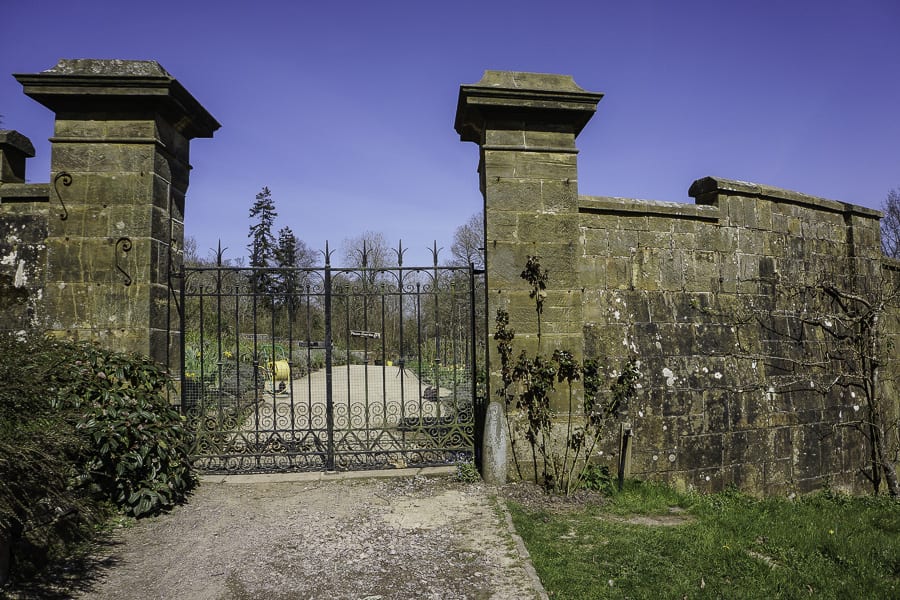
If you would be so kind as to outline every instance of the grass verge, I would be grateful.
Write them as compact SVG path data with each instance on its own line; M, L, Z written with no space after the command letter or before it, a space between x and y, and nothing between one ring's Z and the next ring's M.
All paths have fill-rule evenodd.
M579 599L614 598L900 598L900 502L885 498L852 498L826 493L794 499L756 499L733 492L704 496L678 493L663 486L634 483L600 502L566 509L522 505L510 500L509 506L516 528L526 544L537 571L551 598Z

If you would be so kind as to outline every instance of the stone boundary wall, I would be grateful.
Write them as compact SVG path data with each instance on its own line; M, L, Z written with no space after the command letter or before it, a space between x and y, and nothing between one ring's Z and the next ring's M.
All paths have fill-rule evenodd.
M602 95L580 89L569 76L487 71L479 83L461 86L455 126L462 140L479 144L479 181L485 199L486 299L491 320L499 308L507 311L516 334L515 350L548 355L558 348L602 360L612 377L633 354L641 360L642 386L635 406L627 407L621 421L633 429L631 474L703 490L719 490L731 485L759 493L803 492L827 485L854 491L872 491L864 472L870 451L863 435L851 424L859 419L861 404L848 389L804 387L804 368L827 357L828 340L800 323L815 285L830 280L846 291L863 295L875 293L886 265L880 246L879 213L870 209L762 185L711 177L700 179L689 188L694 205L579 195L576 137L595 112ZM484 473L487 481L504 482L512 472L509 441L504 437L504 405L492 390L487 416ZM520 274L528 257L538 255L549 276L538 340L534 303ZM489 340L490 389L500 387L496 346ZM615 471L618 439L611 439L601 458ZM897 371L893 353L883 357L886 390ZM899 330L895 313L886 314L893 337ZM891 410L897 414L897 395L891 395ZM561 396L554 400L557 410L566 407Z
M811 490L826 485L862 492L869 484L861 473L867 458L865 438L850 424L860 415L859 403L844 392L802 389L803 362L822 354L825 341L813 335L806 340L776 333L784 330L776 320L794 318L796 295L823 281L841 281L855 292L880 275L881 259L878 212L770 187L707 177L690 186L696 206L622 199L581 197L578 273L583 290L584 354L606 357L612 370L634 353L643 360L642 394L628 414L634 433L632 474L704 489L722 489L729 485L770 493ZM790 376L776 364L795 360ZM763 316L769 323L746 322L749 317ZM863 283L847 275L856 269Z

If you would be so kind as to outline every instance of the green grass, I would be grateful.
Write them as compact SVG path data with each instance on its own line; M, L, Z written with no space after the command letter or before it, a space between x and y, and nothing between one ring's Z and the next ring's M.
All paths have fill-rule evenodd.
M900 503L886 498L850 498L823 493L795 500L777 499L759 500L731 492L707 496L679 494L669 488L647 484L632 484L609 498L602 506L592 505L565 512L525 508L510 501L513 520L528 549L538 573L551 598L579 599L584 598L900 598ZM628 522L635 516L685 517L683 523L671 527Z

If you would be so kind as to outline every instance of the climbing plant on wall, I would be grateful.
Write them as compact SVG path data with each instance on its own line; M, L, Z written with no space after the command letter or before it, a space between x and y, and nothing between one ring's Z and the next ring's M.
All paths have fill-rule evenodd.
M515 331L510 328L509 313L503 309L497 309L494 337L500 359L500 376L502 384L497 392L504 401L515 466L519 477L524 478L517 449L521 436L529 445L533 480L549 491L569 495L582 486L590 468L590 458L606 430L606 426L622 406L636 396L640 362L634 357L628 360L615 380L605 391L597 358L588 358L579 363L570 350L556 349L549 359L538 352L532 357L523 349L514 360ZM529 256L521 277L531 285L530 298L535 301L539 338L548 274L541 266L539 256ZM567 408L563 416L555 414L550 403L552 395L561 382L566 386ZM554 425L557 415L565 420L565 438L559 443ZM576 385L582 385L581 400L577 401Z

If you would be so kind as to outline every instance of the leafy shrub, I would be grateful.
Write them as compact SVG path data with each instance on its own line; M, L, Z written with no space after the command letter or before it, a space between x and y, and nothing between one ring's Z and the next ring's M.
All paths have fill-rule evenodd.
M101 507L84 486L78 485L78 476L88 449L87 439L75 428L80 416L74 409L54 409L48 401L47 380L52 373L62 368L62 361L54 350L55 344L40 339L32 340L0 332L0 586L8 578L10 567L10 552L16 550L16 573L25 574L35 569L27 558L29 548L44 548L44 553L64 552L67 545L86 536Z
M634 356L623 365L622 372L609 387L609 393L603 393L599 364L596 359L588 358L579 363L569 350L556 349L549 360L539 353L532 357L523 349L513 361L515 333L509 326L509 314L504 308L497 308L494 338L499 356L501 384L496 392L506 404L506 417L514 462L519 478L523 478L516 446L519 431L530 445L534 480L549 491L570 495L574 490L587 485L603 486L598 472L593 472L590 457L605 432L605 425L618 415L619 407L627 404L636 393L640 362ZM541 345L541 321L548 277L537 256L528 256L526 266L521 275L531 286L529 297L536 301L538 349ZM554 412L551 407L551 395L556 389L555 384L565 382L567 390L566 431L562 455L556 449L554 426ZM575 384L581 380L582 392L580 403L576 401ZM524 424L515 423L511 415L513 406ZM588 476L597 480L588 483Z
M456 477L458 481L465 483L475 483L481 481L481 476L476 465L472 461L460 462L456 464Z
M0 563L12 547L18 557L15 565L18 573L28 572L28 555L34 555L32 568L88 537L111 503L130 516L143 516L160 512L181 501L196 483L188 459L189 435L178 412L169 405L166 396L168 382L163 372L148 359L107 351L92 345L21 334L0 333ZM0 564L0 581L4 580L7 564Z
M148 358L111 352L89 344L71 344L69 368L59 370L50 377L51 405L66 410L81 410L81 418L75 427L87 437L92 451L82 468L81 477L97 492L108 498L127 514L138 517L168 509L182 500L195 484L188 456L189 434L180 415L168 402L166 395L169 383L165 373Z
M180 501L195 483L187 456L189 438L181 416L166 400L168 381L163 371L147 358L108 351L87 343L3 334L0 341L0 442L0 511L22 513L38 499L49 502L60 493L71 499L74 489L111 500L128 514L138 516L162 511Z
M608 495L612 493L615 489L608 467L604 465L591 464L587 464L582 473L581 484L581 488L594 491L601 492Z

